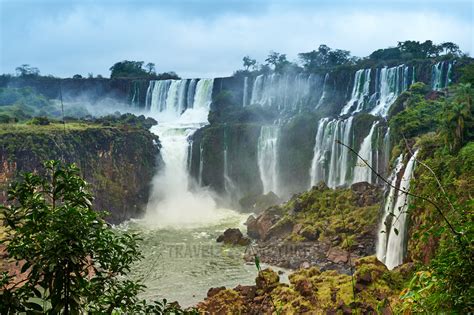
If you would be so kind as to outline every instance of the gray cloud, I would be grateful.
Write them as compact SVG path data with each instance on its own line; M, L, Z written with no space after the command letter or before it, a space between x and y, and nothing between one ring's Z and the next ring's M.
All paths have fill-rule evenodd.
M296 59L297 53L311 50L323 43L335 48L349 49L354 55L363 56L378 48L392 46L398 41L410 39L415 40L452 41L458 43L463 50L473 52L472 20L458 18L454 15L433 10L421 9L410 11L399 9L390 11L385 8L358 9L354 6L349 8L309 7L270 6L258 13L247 14L241 11L223 11L213 15L195 15L149 6L109 6L88 4L75 6L52 14L32 15L20 28L21 21L3 21L0 72L13 72L16 65L28 63L40 68L43 74L70 76L76 73L85 74L91 72L108 76L108 69L114 62L126 59L156 62L158 72L172 70L185 77L209 77L229 75L241 66L242 57L248 54L262 62L269 50L287 53L290 59ZM4 9L2 15L7 14Z

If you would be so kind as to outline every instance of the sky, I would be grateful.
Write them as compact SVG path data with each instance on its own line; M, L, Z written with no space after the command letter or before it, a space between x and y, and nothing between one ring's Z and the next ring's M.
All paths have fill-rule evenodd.
M263 63L270 50L285 53L290 61L296 61L298 53L310 51L322 44L335 48L349 50L354 56L366 56L376 49L395 46L398 41L431 39L436 43L448 41L457 43L463 51L474 55L474 0L402 0L384 1L342 0L324 1L282 0L278 1L256 0L95 0L0 0L0 73L15 73L15 68L23 63L38 67L43 75L70 77L75 74L100 74L106 77L110 75L109 68L116 62L123 60L133 60L155 63L157 72L174 71L184 78L229 76L242 66L242 57L248 55Z

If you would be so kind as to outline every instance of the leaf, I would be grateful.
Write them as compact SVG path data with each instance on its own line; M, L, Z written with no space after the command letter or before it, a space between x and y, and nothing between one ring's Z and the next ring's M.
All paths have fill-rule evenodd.
M42 312L43 310L42 306L33 302L25 302L24 305L30 309L33 309L31 310Z
M25 273L30 267L31 266L30 262L26 261L28 262L25 262L21 269L21 273Z
M394 232L398 237L399 233L399 232L397 228L394 228Z
M259 257L256 255L255 256L255 264L258 271L259 271L261 270Z

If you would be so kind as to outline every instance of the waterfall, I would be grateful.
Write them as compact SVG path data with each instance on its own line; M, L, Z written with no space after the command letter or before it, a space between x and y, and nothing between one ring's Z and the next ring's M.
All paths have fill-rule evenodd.
M322 90L322 93L317 105L316 104L316 108L318 108L323 104L327 97L327 86L328 82L327 82L329 78L329 73L326 73L325 77L324 78Z
M319 181L324 181L329 187L334 188L338 186L347 184L348 173L349 169L349 150L345 147L335 142L339 140L345 144L351 146L352 144L352 125L353 117L344 120L324 118L319 121L316 135L315 144L313 151L313 157L310 172L311 186L316 185Z
M379 78L378 79L379 84L376 87L376 103L370 114L385 117L389 110L391 105L395 102L396 98L412 84L413 76L409 77L409 67L404 65L400 65L392 68L384 67L378 73ZM412 70L414 74L414 69L412 66Z
M451 73L452 63L451 61L441 61L443 62L439 62L432 66L432 73L431 86L433 90L435 90L439 91L447 87L451 81L450 78Z
M200 186L202 186L202 182L203 168L204 163L203 150L203 146L201 141L199 152L199 163L198 178L198 182Z
M392 213L395 200L396 189L392 186L396 186L399 172L400 172L403 166L403 155L400 155L396 160L396 166L391 175L390 182L392 187L389 186L389 193L385 201L383 214L381 222L379 224L377 237L376 252L377 257L380 261L385 262L387 247L387 243L389 228L389 223L391 222L392 216L389 214Z
M286 110L296 110L306 103L310 98L310 96L313 91L312 87L315 81L315 75L308 75L301 73L294 75L287 74L283 75L273 73L268 75L260 75L255 78L251 91L250 99L250 103L268 107L274 107L281 111Z
M243 97L243 107L247 106L248 104L248 77L245 77L244 80Z
M226 192L229 196L234 192L235 194L236 190L236 187L233 181L230 176L229 172L228 153L228 139L226 127L224 127L224 149L223 153L224 161L224 167L223 165L224 170L223 174L224 182L224 187Z
M197 79L191 79L189 83L188 89L187 92L187 108L193 108L194 98L195 93L196 89Z
M199 187L189 190L190 177L188 173L189 155L189 149L191 145L188 140L196 130L207 124L207 117L211 100L213 84L213 79L203 79L197 83L193 100L194 108L185 109L189 93L184 92L189 80L164 80L151 82L149 87L150 111L159 122L157 126L152 127L151 131L159 136L162 147L160 152L164 162L164 166L153 179L151 195L147 208L145 222L163 227L170 226L192 226L197 224L217 221L223 213L217 211L215 203L208 190ZM203 149L201 144L200 153L199 180L202 184ZM168 115L171 111L175 115Z
M373 140L374 131L379 122L375 121L372 125L368 135L364 139L360 147L358 154L370 165L376 169L375 163L376 159L374 159L372 146ZM358 159L356 165L354 169L354 174L353 183L362 182L366 182L373 183L372 177L372 172L370 168L359 158Z
M276 194L279 194L278 173L278 147L279 127L275 126L262 126L260 130L260 135L258 141L258 164L260 176L263 186L263 193L266 194L271 191Z
M351 98L347 104L343 108L340 115L347 115L354 105L358 105L352 112L353 114L359 112L363 109L365 102L369 95L370 81L370 77L371 69L361 69L355 72L354 83L352 91Z
M409 199L407 194L391 188L391 190L385 206L384 221L390 216L392 217L390 228L385 225L385 230L386 234L385 239L380 239L377 246L377 256L390 270L403 263L404 253L405 255L407 227L407 220L408 216L407 212ZM405 191L409 191L416 158L418 151L409 159L400 181L399 188ZM383 249L384 245L384 241L386 241L386 246L385 250ZM392 183L397 180L397 175L392 181Z

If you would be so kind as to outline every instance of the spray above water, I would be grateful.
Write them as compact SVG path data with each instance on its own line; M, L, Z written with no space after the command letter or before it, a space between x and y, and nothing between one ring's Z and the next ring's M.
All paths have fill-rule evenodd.
M216 223L234 214L231 210L217 209L212 193L207 189L197 185L191 185L191 181L187 167L190 141L190 137L195 131L208 123L207 118L211 101L213 83L213 79L202 79L197 82L190 80L173 80L173 82L151 82L149 91L154 94L146 98L151 100L150 114L158 120L159 124L150 130L159 136L162 146L161 153L164 163L164 168L153 178L151 197L148 204L144 222L148 225L161 228L170 227L186 228ZM186 93L185 85L194 89L195 84L195 91L193 97ZM192 98L193 104L189 104Z

